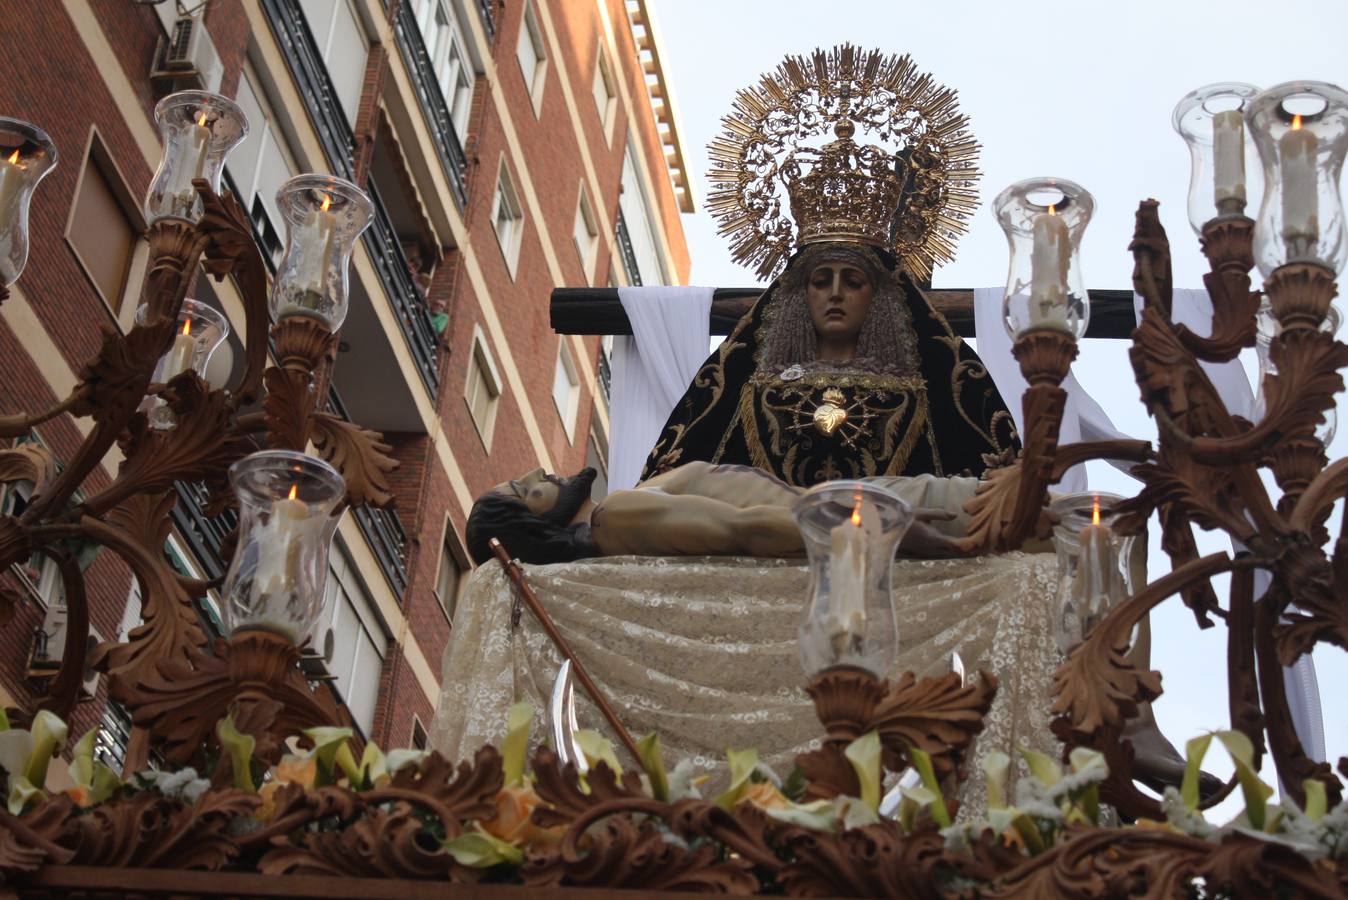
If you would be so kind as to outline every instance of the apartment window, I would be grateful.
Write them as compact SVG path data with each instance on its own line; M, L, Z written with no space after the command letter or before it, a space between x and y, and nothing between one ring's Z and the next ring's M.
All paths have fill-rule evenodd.
M435 593L446 616L452 624L458 600L472 568L466 552L451 523L447 521L444 530L435 589Z
M531 99L536 116L540 107L547 60L542 32L532 3L526 3L519 37L516 50L526 89Z
M349 123L354 123L364 82L368 45L364 30L350 0L300 0L300 5L317 48L326 66L338 100Z
M428 735L418 716L414 715L413 720L411 739L410 741L411 749L422 750L426 750L428 743Z
M78 261L115 318L120 318L135 262L143 219L139 211L139 205L132 197L100 137L95 131L90 137L66 228L66 238Z
M553 392L553 399L566 430L568 441L572 439L579 403L580 391L578 371L566 337L561 335L555 369Z
M27 561L13 564L10 570L27 590L31 597L38 600L44 607L50 608L56 605L64 605L64 588L57 564L45 554L34 552ZM5 484L0 490L0 514L17 518L23 514L31 497L34 486L31 481L16 481Z
M634 261L643 285L667 284L668 281L656 237L659 232L653 224L652 205L648 200L639 175L636 152L629 142L625 153L621 179L620 208L627 228L633 251Z
M298 172L284 139L276 127L277 120L263 93L257 86L261 83L246 64L239 81L235 99L247 117L250 124L249 132L229 155L226 167L243 204L249 211L255 227L262 237L263 249L271 258L273 265L278 264L284 248L281 238L284 220L275 199L281 184Z
M465 400L474 423L486 449L490 450L492 431L501 392L501 383L479 327L475 327L473 351L469 358L467 382L465 388Z
M329 571L326 590L325 610L329 613L328 629L332 634L333 653L328 663L329 673L334 676L335 686L346 703L354 721L367 736L371 731L379 692L383 660L390 641L375 612L371 598L341 544L334 543L329 556Z
M579 196L573 229L573 237L580 259L585 283L589 284L590 274L598 250L598 227L597 220L583 184Z
M513 182L503 158L501 163L491 216L498 242L506 261L508 269L513 279L519 254L523 229L523 214Z
M613 75L602 43L598 46L594 80L592 89L600 121L605 131L606 140L611 137L611 126L614 120L614 112L616 108L616 92Z
M465 51L461 28L454 12L447 0L419 0L415 7L415 16L423 36L426 49L457 134L461 141L466 134L475 74Z

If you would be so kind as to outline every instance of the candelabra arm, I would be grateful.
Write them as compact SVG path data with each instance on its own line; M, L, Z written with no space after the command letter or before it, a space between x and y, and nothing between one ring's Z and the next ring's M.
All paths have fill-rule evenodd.
M269 445L274 449L289 449L303 452L310 439L313 416L326 392L327 372L336 360L336 336L317 318L296 315L281 319L272 330L278 364L262 373L267 392L264 408L267 418Z
M1003 550L1016 549L1040 529L1058 446L1058 436L1067 397L1061 385L1079 351L1073 336L1054 330L1035 330L1022 335L1014 345L1013 352L1029 385L1022 399L1024 429L1018 488L1011 517L1003 537Z
M244 209L230 192L217 196L205 180L196 179L193 183L202 201L203 214L198 226L206 239L202 267L218 281L231 274L238 284L245 308L246 334L246 367L239 384L230 387L236 408L251 406L261 393L263 373L267 363L269 325L267 271L253 236L251 223Z
M1261 299L1260 292L1250 290L1250 271L1253 266L1253 241L1254 221L1244 216L1224 216L1210 221L1204 226L1201 237L1202 248L1211 265L1211 271L1204 276L1204 283L1210 297L1213 311L1210 337L1201 337L1182 325L1173 326L1182 345L1197 358L1214 363L1225 362L1235 358L1243 348L1255 346L1255 318Z
M0 417L0 438L13 438L25 434L34 427L80 407L88 397L89 389L86 384L79 384L67 397L43 411L35 413L23 413Z
M1171 315L1173 293L1169 244L1164 228L1160 223L1158 210L1160 202L1149 199L1141 202L1136 214L1134 235L1128 249L1135 261L1133 280L1135 291L1142 297L1146 308L1156 310L1167 322Z
M1150 462L1156 455L1150 442L1124 439L1092 442L1080 442L1059 446L1056 451L1050 476L1050 483L1056 483L1074 466L1088 461L1100 459L1138 463Z
M1315 762L1306 755L1297 734L1287 699L1283 665L1280 660L1274 636L1282 610L1288 601L1277 578L1274 584L1255 605L1255 653L1257 662L1259 688L1269 741L1269 748L1284 790L1300 808L1305 806L1305 781L1315 779L1323 783L1330 807L1338 803L1342 788L1327 762Z
M85 390L79 402L69 410L75 415L90 415L95 426L49 489L37 498L25 512L22 520L29 524L52 519L100 462L130 423L148 389L154 368L176 329L177 316L205 244L205 238L190 222L165 218L152 223L147 236L150 246L150 263L141 291L142 304L149 309L145 323L134 326L125 336L106 330L99 356L80 370L80 381Z

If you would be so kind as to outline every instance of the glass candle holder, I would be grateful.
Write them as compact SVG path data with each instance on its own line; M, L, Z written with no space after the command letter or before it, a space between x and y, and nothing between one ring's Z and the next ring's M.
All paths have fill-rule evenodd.
M1200 234L1207 223L1217 217L1244 215L1249 193L1258 196L1262 178L1257 167L1252 174L1258 180L1253 186L1247 181L1246 161L1248 140L1244 123L1244 114L1249 102L1260 91L1256 86L1235 82L1222 82L1196 89L1180 100L1173 112L1172 125L1188 146L1191 158L1191 173L1188 200L1188 216L1193 229Z
M191 370L200 375L204 373L212 355L228 335L230 330L228 321L222 313L209 305L192 299L184 299L179 311L173 341L158 362L151 380L158 384L164 384L183 372ZM152 427L161 430L172 429L176 423L171 410L159 396L147 396L140 408L145 411ZM141 326L148 323L149 307L143 305L137 311L136 320Z
M1332 84L1299 80L1272 87L1249 100L1245 123L1258 149L1263 169L1265 187L1254 234L1254 255L1265 278L1282 265L1292 262L1314 262L1339 272L1348 258L1348 242L1345 238L1343 208L1339 190L1340 174L1348 147L1348 92Z
M1112 607L1131 594L1133 553L1137 537L1116 535L1110 526L1114 506L1124 499L1117 495L1095 492L1059 495L1050 505L1050 512L1055 521L1054 540L1058 563L1058 584L1056 598L1055 638L1061 652L1066 655L1086 637Z
M1028 179L1011 184L994 199L993 211L1007 237L1010 249L1010 261L1003 308L1005 326L1014 339L1031 330L1049 329L1067 333L1079 340L1084 336L1089 322L1090 305L1078 253L1080 241L1094 211L1094 199L1084 188L1066 179L1046 177Z
M819 485L804 494L793 506L793 514L802 533L810 564L810 597L798 635L801 660L807 676L837 665L859 666L883 678L898 649L897 621L890 588L891 568L898 544L915 517L912 508L893 493L864 482L840 480Z
M246 136L248 129L246 115L232 100L214 93L193 90L173 93L160 100L155 109L155 117L164 147L164 153L150 186L145 202L146 220L151 223L163 218L179 218L195 223L202 214L201 202L192 183L195 178L205 179L215 192L219 192L221 175L226 154Z
M25 267L28 254L28 218L31 196L38 183L56 166L59 156L53 142L43 130L27 122L0 116L0 285L7 287L16 281Z
M277 200L288 224L287 245L273 287L269 309L274 321L296 315L318 318L332 331L338 330L345 318L348 306L348 266L355 241L373 219L373 204L367 195L354 184L334 176L307 174L288 179L278 192Z
M222 620L227 635L252 627L277 632L298 645L308 637L323 611L330 544L340 518L332 513L345 494L345 482L336 470L317 458L290 451L262 451L243 458L230 467L229 477L240 504L239 540L223 586Z

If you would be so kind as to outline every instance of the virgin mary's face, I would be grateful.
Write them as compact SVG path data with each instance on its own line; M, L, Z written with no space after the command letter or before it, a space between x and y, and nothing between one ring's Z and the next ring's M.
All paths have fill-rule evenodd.
M862 270L842 262L822 262L812 270L807 281L806 297L813 325L822 345L844 346L849 344L853 352L859 334L868 314L874 294L874 287L868 275Z

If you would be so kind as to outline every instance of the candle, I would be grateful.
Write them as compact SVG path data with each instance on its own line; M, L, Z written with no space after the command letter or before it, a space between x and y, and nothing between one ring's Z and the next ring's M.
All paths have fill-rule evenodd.
M194 367L195 356L197 348L197 340L190 335L191 325L191 320L187 318L184 322L183 331L175 335L172 346L162 359L159 382L166 383L177 375Z
M21 196L25 182L25 169L19 162L19 152L16 148L8 157L0 160L0 232L4 232L17 223L19 208L18 200Z
M1291 128L1278 140L1282 171L1282 189L1283 237L1286 244L1288 261L1313 256L1319 238L1316 163L1318 141L1315 135L1302 127L1302 117L1294 114Z
M1118 564L1114 552L1112 530L1100 521L1100 506L1098 496L1094 498L1091 524L1085 526L1078 532L1078 564L1073 587L1073 598L1082 629L1082 639L1093 628L1102 613L1111 605L1118 588Z
M11 269L10 253L17 236L16 231L19 227L20 203L25 183L25 170L19 161L19 152L17 148L6 158L0 158L0 284L11 284L18 276Z
M868 575L868 547L878 522L878 511L873 504L865 502L858 491L852 515L830 531L829 609L825 619L825 627L831 641L835 658L861 653L866 627L866 603Z
M1245 208L1246 192L1244 165L1244 125L1241 113L1237 109L1218 113L1213 118L1214 173L1215 203L1220 214L1238 214Z
M195 189L192 184L192 179L203 177L211 133L206 124L208 115L203 110L194 124L189 124L185 129L185 148L173 173L172 186L166 198L170 207L170 215L190 217L197 200Z
M300 556L303 546L303 538L310 516L308 506L297 498L297 485L292 485L286 498L274 501L269 519L258 538L258 561L253 580L253 594L270 599L260 603L259 608L274 609L278 598L285 596L299 580ZM288 624L269 620L268 625L294 639L293 628ZM284 612L283 607L276 612Z
M319 209L309 211L300 226L296 239L296 249L298 256L294 271L295 281L301 286L293 302L300 311L318 311L322 309L327 298L329 273L335 226L334 216L330 209L332 199L330 195L325 194Z
M1033 246L1031 260L1031 290L1029 310L1029 324L1031 328L1051 328L1070 331L1067 320L1068 308L1067 275L1070 263L1071 248L1066 223L1056 214L1055 205L1049 205L1047 213L1038 215L1033 221Z

